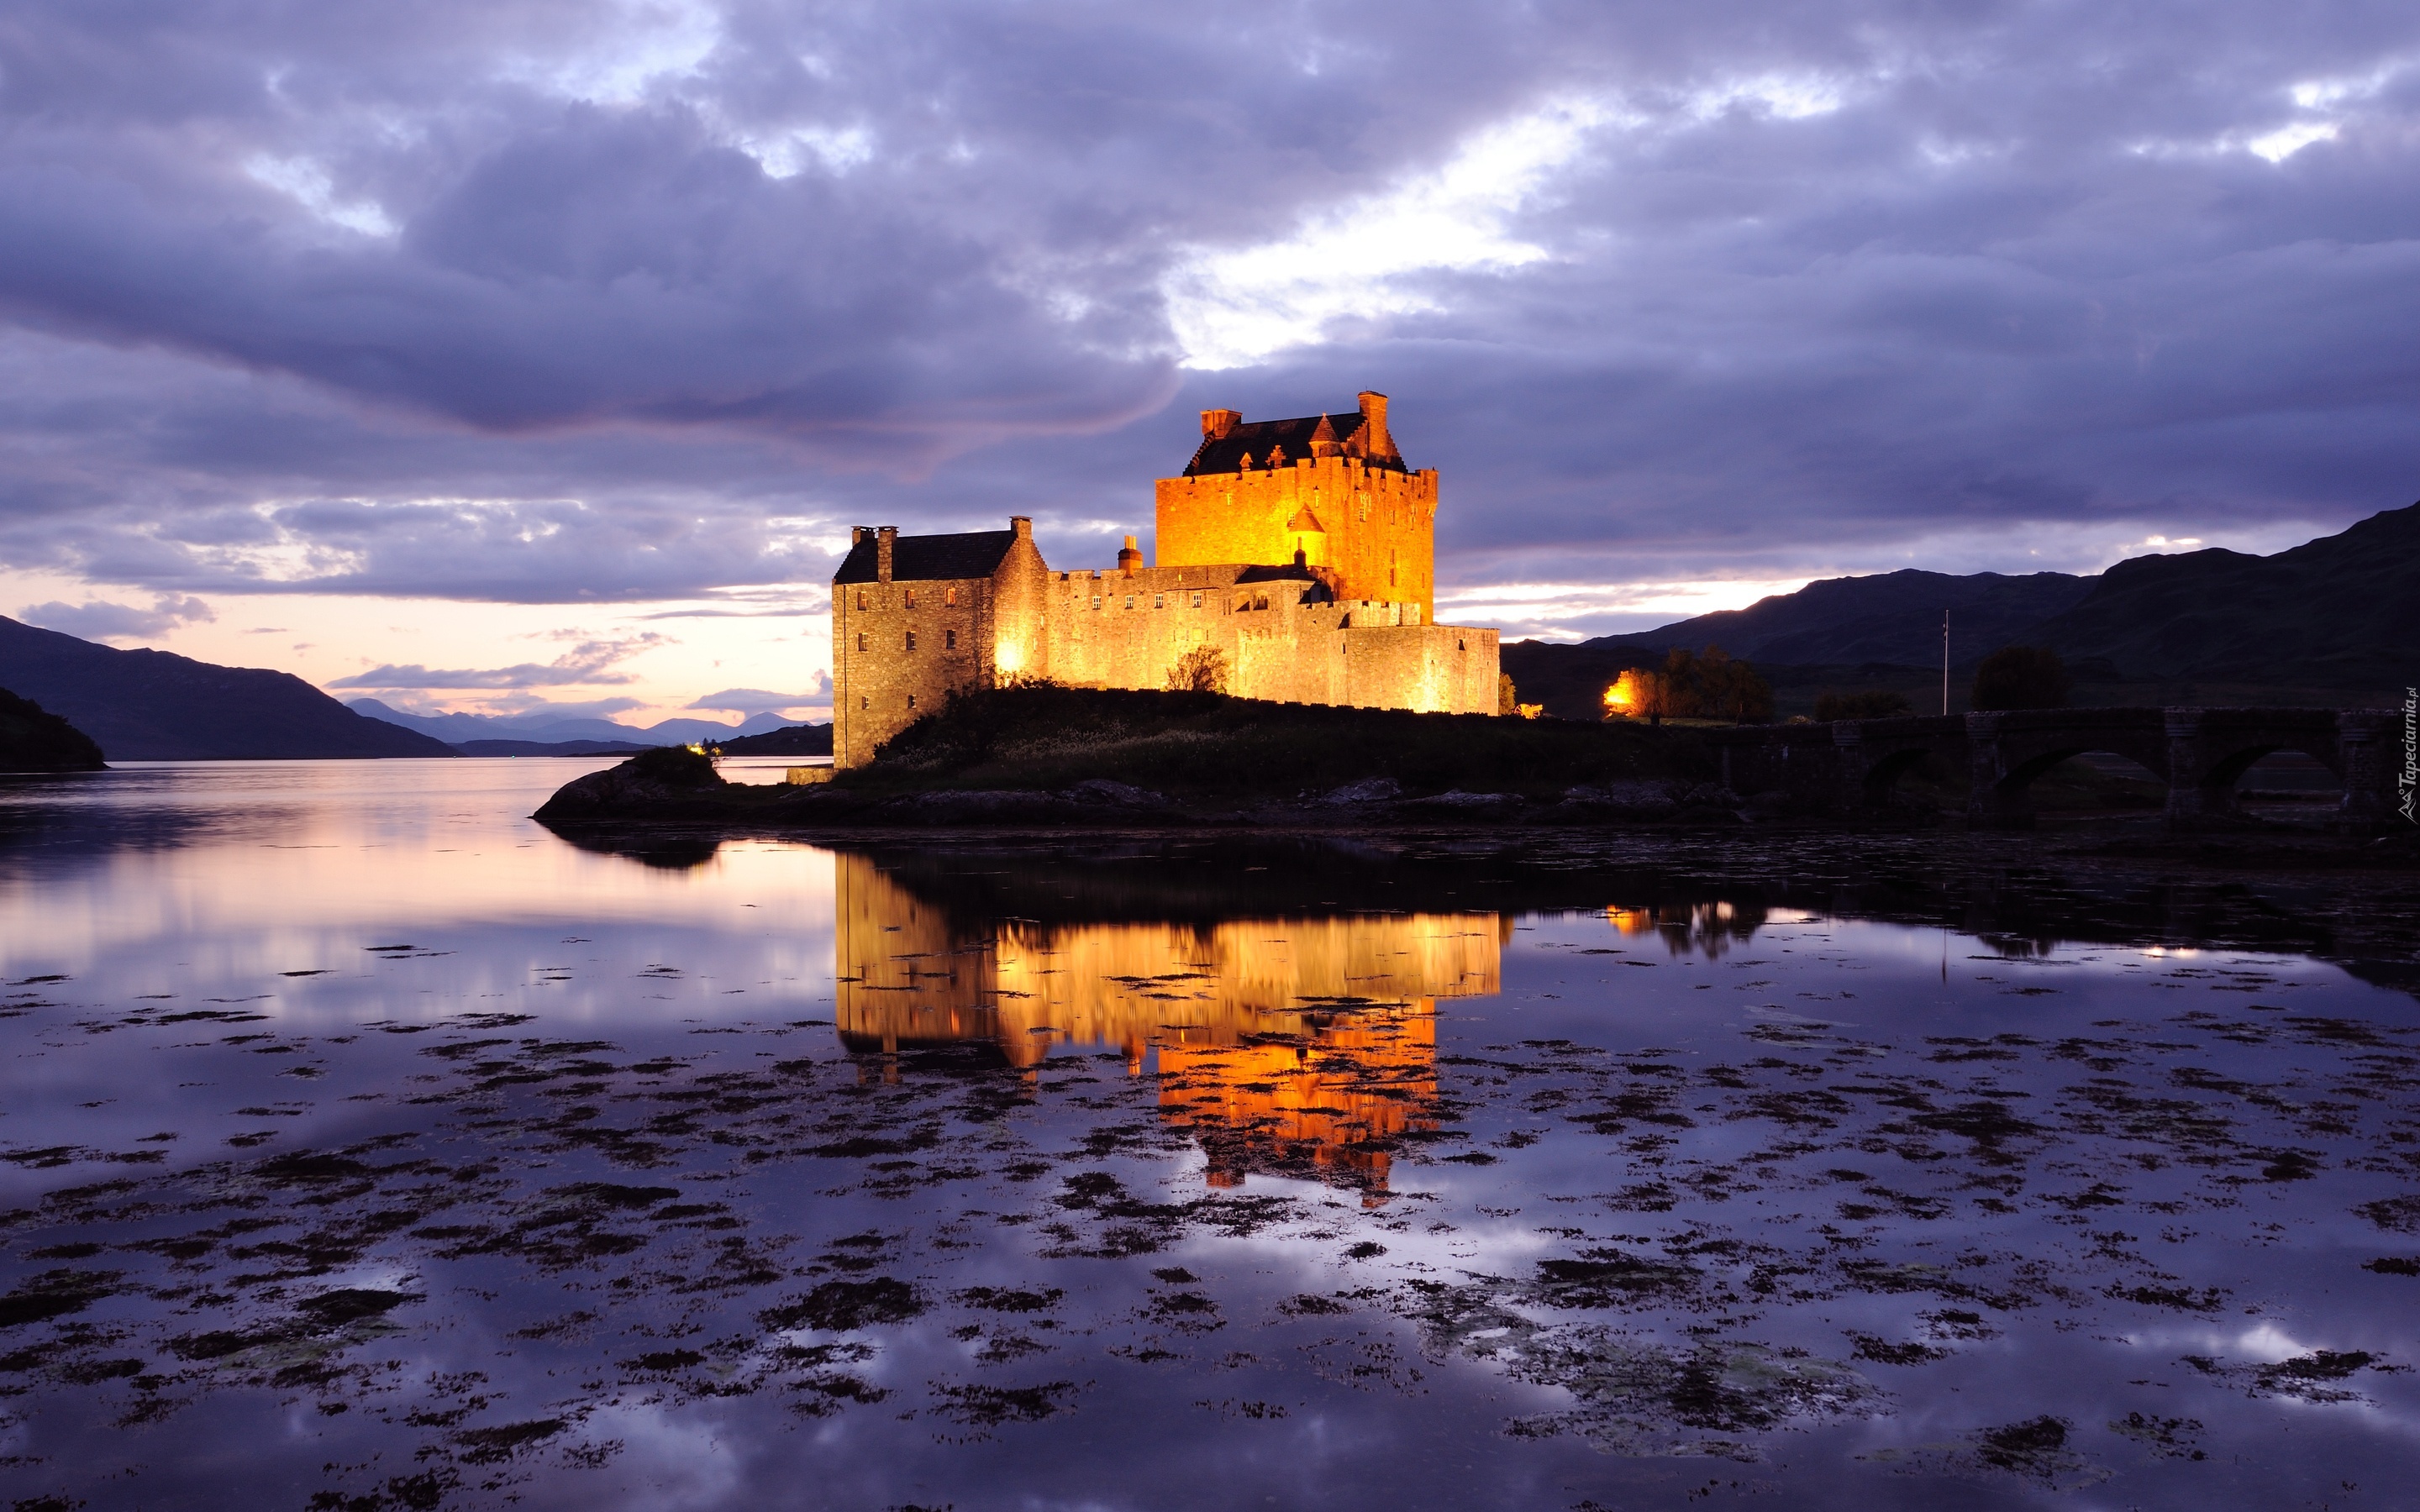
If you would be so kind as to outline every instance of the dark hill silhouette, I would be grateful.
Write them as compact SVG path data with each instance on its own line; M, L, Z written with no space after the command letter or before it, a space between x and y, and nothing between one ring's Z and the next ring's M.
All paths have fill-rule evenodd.
M64 718L42 709L39 704L0 688L0 772L101 770L105 766L101 748Z
M1669 647L1715 645L1765 668L1824 669L1844 684L1887 681L1891 671L1939 668L1941 610L1951 611L1953 664L1961 684L1984 656L2010 643L2050 645L2082 676L2106 682L2263 686L2374 695L2401 689L2420 666L2420 504L2378 514L2342 532L2266 558L2221 549L2129 559L2097 577L1976 575L1961 577L1915 570L1818 581L1796 593L1640 632L1562 646L1524 641L1504 647L1504 663L1528 699L1566 717L1585 717L1575 689L1607 680L1626 665L1651 665Z
M1798 665L1870 663L1938 665L1944 609L1952 616L1953 661L1971 661L2021 637L2037 625L2082 602L2095 589L2095 578L2048 573L2012 577L1988 573L1962 577L1908 568L1888 574L1819 580L1791 594L1770 596L1744 609L1714 612L1645 632L1590 640L1588 646L1661 652L1677 645L1698 650L1714 643L1745 659Z
M726 755L793 756L831 755L833 747L832 727L830 723L814 724L791 725L778 730L719 742L720 748Z
M0 683L68 719L117 760L177 760L455 756L457 752L439 740L356 714L297 676L271 670L226 668L156 650L118 650L0 617Z
M2131 559L2109 568L2082 601L2015 639L2051 646L2071 661L2103 657L2127 676L2396 691L2412 681L2420 663L2420 504L2370 517L2343 532L2266 558L2219 549Z

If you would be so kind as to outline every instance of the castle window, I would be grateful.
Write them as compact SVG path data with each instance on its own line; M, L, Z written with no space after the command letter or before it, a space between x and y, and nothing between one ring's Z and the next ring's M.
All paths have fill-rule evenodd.
M903 590L904 594L904 607L912 610L916 606L916 592L911 586Z
M1090 607L1094 611L1101 610L1103 602L1102 596L1096 594L1092 595Z
M861 710L870 709L870 698L861 696Z
M905 640L905 650L911 652L917 649L917 641L916 633L912 630L906 632Z
M856 609L862 611L868 609L868 594L865 589L860 588L856 595Z
M1129 594L1125 596L1125 609L1131 611L1135 607L1135 595Z
M1154 594L1154 609L1165 609L1165 594Z
M1202 608L1203 594L1197 591L1191 594L1191 608L1198 609Z
M863 653L869 649L869 636L863 632L857 635L857 650Z
M912 709L916 707L916 695L912 693L907 694L907 707Z
M945 650L956 650L957 633L954 629L945 631Z
M945 589L944 607L956 607L958 600L958 589L954 586L951 586Z

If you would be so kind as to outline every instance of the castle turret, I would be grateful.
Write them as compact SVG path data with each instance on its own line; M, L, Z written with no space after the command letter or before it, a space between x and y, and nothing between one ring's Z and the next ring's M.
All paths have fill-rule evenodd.
M1138 548L1137 537L1131 533L1124 536L1124 545L1117 557L1119 567L1124 576L1132 577L1142 564L1142 555Z
M1388 395L1373 391L1361 391L1357 396L1359 410L1364 419L1365 453L1372 458L1393 458L1397 456L1388 426Z

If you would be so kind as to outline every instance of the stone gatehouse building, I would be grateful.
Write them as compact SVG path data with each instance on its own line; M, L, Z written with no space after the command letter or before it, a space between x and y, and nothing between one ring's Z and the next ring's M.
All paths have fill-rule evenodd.
M1434 623L1434 545L1438 474L1406 468L1388 429L1386 395L1364 392L1355 412L1247 424L1236 410L1203 411L1202 443L1182 474L1156 485L1157 564L1146 566L1130 535L1114 569L1054 570L1042 559L1024 516L1002 531L903 537L894 527L860 527L833 581L834 753L837 766L862 765L887 739L955 691L1035 676L1079 687L1163 688L1179 659L1199 646L1223 653L1231 694L1277 702L1491 714L1497 708L1498 632Z

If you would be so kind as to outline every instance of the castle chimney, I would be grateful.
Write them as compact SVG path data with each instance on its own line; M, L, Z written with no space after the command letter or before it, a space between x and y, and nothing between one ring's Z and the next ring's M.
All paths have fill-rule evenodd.
M1205 440L1218 440L1225 438L1242 422L1240 411L1230 409L1206 409L1201 412L1202 433Z
M1385 458L1397 456L1388 426L1388 395L1373 391L1363 391L1357 395L1359 409L1364 419L1366 431L1365 453L1371 458Z
M861 544L874 533L874 528L863 526L852 527L851 544L853 548L858 545Z
M1032 533L1032 520L1030 517L1010 517L1010 528L1015 537L1021 540L1031 540Z
M1129 578L1141 566L1141 555L1137 545L1137 536L1128 533L1124 539L1124 546L1117 555L1120 570Z
M898 532L896 526L883 526L876 530L876 580L885 584L892 582L895 541Z

